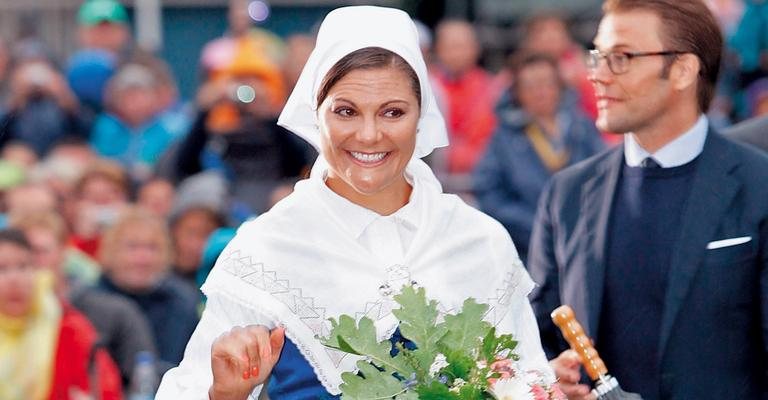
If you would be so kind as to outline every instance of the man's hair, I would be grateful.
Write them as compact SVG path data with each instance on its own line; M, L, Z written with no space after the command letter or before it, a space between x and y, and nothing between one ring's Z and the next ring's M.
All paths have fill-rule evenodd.
M75 185L75 192L77 196L81 196L86 185L91 179L105 179L120 189L123 194L124 192L126 199L129 195L130 189L130 183L127 174L121 165L113 161L102 159L99 160L89 165L77 181Z
M660 18L662 30L660 34L665 50L687 52L697 56L701 63L697 89L698 106L701 112L706 112L713 98L719 70L723 45L723 38L717 22L710 10L702 0L606 0L603 5L603 10L605 14L639 10L644 10L652 12Z

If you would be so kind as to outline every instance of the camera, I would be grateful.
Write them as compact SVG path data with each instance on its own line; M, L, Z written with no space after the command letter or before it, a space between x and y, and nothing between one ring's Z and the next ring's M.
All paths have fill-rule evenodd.
M235 82L229 87L228 94L228 99L234 103L241 105L250 104L255 100L256 96L256 92L253 86L240 82Z

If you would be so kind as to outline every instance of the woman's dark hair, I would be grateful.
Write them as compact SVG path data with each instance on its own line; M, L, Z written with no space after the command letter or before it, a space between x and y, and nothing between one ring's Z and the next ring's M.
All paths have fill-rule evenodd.
M410 65L400 56L392 51L377 47L366 47L347 54L332 66L324 78L317 94L317 102L318 106L324 101L332 87L340 80L352 71L362 69L376 69L386 67L394 67L406 73L410 79L412 88L420 106L421 104L421 92L419 79L416 73Z
M547 54L534 52L523 51L510 56L508 63L508 68L512 75L512 91L516 93L518 78L522 70L532 65L541 64L545 64L552 68L558 81L558 85L561 90L566 86L561 76L557 60Z
M31 251L31 246L25 235L21 231L17 229L0 229L0 244L11 244L22 248L26 250Z

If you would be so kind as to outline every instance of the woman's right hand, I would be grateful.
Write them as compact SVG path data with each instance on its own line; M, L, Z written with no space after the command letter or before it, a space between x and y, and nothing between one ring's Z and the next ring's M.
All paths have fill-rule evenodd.
M245 400L256 386L262 384L267 379L278 360L284 343L284 328L280 327L276 328L271 331L266 327L261 325L251 325L244 327L236 327L218 337L212 344L211 361L213 376L213 383L209 391L210 400Z

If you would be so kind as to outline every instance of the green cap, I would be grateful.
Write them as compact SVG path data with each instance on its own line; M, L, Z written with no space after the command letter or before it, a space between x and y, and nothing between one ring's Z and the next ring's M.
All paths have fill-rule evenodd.
M102 22L127 23L128 19L127 13L122 4L115 0L86 0L81 6L78 12L78 23L85 25L95 25Z

